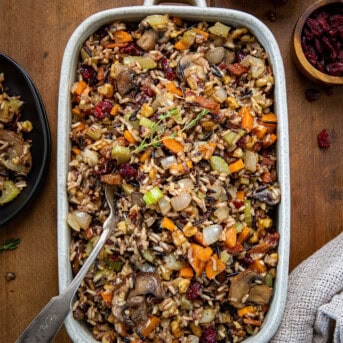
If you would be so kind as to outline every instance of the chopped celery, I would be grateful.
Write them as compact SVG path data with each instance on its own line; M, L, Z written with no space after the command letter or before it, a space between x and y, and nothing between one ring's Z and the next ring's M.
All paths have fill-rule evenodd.
M3 182L3 187L1 191L2 193L0 197L0 205L2 205L11 201L16 198L19 194L20 192L19 188L17 188L13 181L8 180Z
M131 153L129 147L120 146L119 144L115 144L113 148L112 147L111 157L114 159L116 159L118 164L121 164L129 161L131 157Z
M105 261L106 265L110 267L113 270L117 272L120 272L122 270L123 262L118 260L117 261L113 261L109 259Z
M245 200L244 203L245 206L244 211L244 219L248 227L251 227L252 223L251 205L251 201L249 200Z
M157 65L157 64L153 59L148 56L125 56L123 60L124 65L129 65L136 62L142 69L152 69L156 67Z
M169 21L169 19L168 15L164 15L154 14L155 15L150 15L145 18L145 21L149 23L150 26L154 29L158 31L161 30L165 30Z
M239 233L241 232L243 228L243 224L241 223L237 223L239 222L235 223L236 232Z
M94 140L99 140L101 138L102 132L102 128L97 125L93 124L93 125L89 127L86 131L87 136Z
M268 273L267 273L264 279L265 284L270 287L274 286L273 285L273 278L272 274Z
M238 141L244 134L245 133L244 130L240 130L239 132L231 131L229 131L222 137L225 142L231 147L235 145Z
M139 125L144 127L147 128L151 129L154 126L155 122L145 117L141 117L139 121Z
M231 256L227 251L223 250L220 255L220 260L225 264L230 260Z
M210 165L212 169L212 170L216 171L220 173L229 173L229 167L225 160L222 157L213 155L210 159Z
M147 206L153 205L157 203L163 196L163 192L161 191L159 187L156 186L144 195L143 198L144 201Z
M208 29L211 33L225 38L227 37L230 30L230 27L227 26L219 22L216 22L214 26L213 26Z

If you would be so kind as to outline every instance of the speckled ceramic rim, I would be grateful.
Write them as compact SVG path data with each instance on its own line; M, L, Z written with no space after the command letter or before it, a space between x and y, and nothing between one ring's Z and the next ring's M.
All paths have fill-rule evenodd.
M212 22L219 21L234 26L246 26L254 34L270 55L270 61L274 71L275 83L275 110L278 116L278 142L277 147L278 161L277 168L282 194L282 200L278 209L278 228L281 237L278 250L279 259L275 289L270 309L258 334L243 341L247 343L268 342L276 331L281 321L286 300L289 262L290 228L290 187L288 121L285 76L282 58L276 41L272 33L263 23L253 16L246 13L234 10L219 8L207 8L205 0L195 0L186 2L197 6L174 6L170 5L154 6L158 1L146 0L145 5L119 8L102 11L91 16L79 25L72 35L66 46L61 68L58 109L58 146L57 155L58 199L58 238L59 290L63 291L72 280L72 273L69 259L70 231L66 224L66 218L68 211L68 206L66 190L66 178L70 153L69 131L71 118L70 88L75 79L75 75L80 48L89 35L105 24L115 20L132 21L138 21L151 14L169 14L192 20L204 20ZM91 334L84 324L73 319L70 313L65 322L68 333L73 341L83 343L91 342L96 343Z

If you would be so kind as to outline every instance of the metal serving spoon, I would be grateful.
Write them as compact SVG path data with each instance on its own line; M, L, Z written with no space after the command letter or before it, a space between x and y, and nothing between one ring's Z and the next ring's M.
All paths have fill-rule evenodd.
M24 331L17 340L16 343L26 342L28 343L51 342L61 327L66 317L71 309L71 302L75 294L86 274L102 248L114 228L118 222L118 218L115 213L113 201L114 197L114 188L107 185L105 187L105 197L110 209L110 214L103 225L103 231L100 236L98 241L94 247L91 253L84 263L82 267L70 284L60 295L53 297L37 316L34 319Z

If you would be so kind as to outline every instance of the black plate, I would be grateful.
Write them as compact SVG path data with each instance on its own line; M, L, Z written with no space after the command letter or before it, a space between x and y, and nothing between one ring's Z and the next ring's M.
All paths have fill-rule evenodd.
M5 80L4 83L8 90L9 95L18 95L24 103L21 109L21 121L30 120L33 125L33 130L25 135L25 139L32 141L31 147L32 161L32 168L27 177L27 187L19 194L17 198L7 204L0 206L0 226L4 225L32 201L34 196L39 192L48 169L50 159L51 147L51 139L49 126L45 109L40 95L28 73L12 59L5 55L0 53L0 73L4 73Z

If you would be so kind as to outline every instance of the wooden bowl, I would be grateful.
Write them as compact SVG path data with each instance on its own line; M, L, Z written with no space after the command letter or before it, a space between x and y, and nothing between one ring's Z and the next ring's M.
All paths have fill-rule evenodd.
M307 8L300 17L297 22L294 30L293 39L293 59L298 69L308 78L318 84L334 86L335 85L343 85L343 77L337 76L333 76L324 73L315 68L307 59L303 51L301 43L301 38L303 29L305 22L310 15L315 11L320 8L332 4L343 4L343 0L320 0L315 3Z

